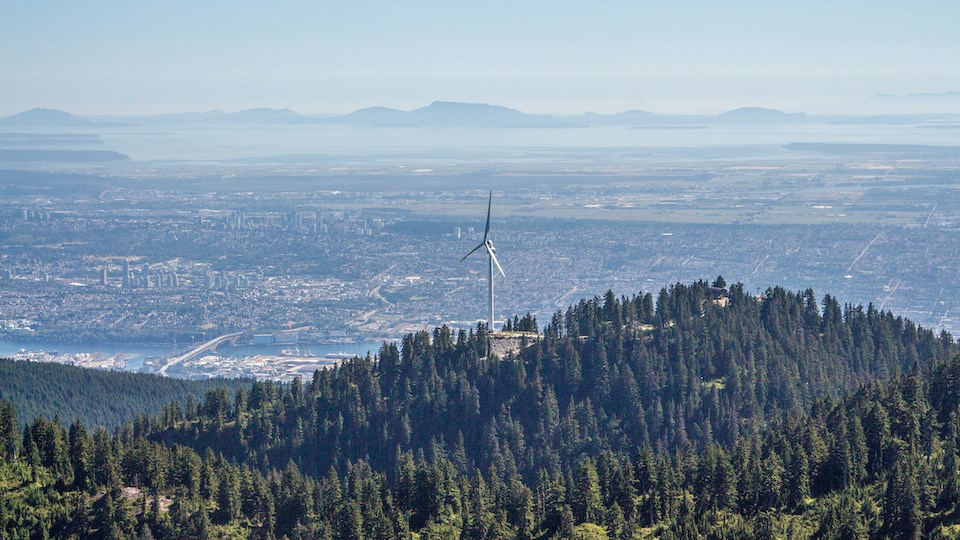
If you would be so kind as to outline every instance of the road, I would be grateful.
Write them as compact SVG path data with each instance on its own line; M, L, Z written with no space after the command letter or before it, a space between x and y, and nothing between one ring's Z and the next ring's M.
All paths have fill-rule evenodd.
M243 331L219 336L208 341L190 350L186 353L182 355L170 358L166 364L159 369L158 373L162 375L166 375L167 370L172 366L179 364L207 350L214 350L222 343L234 340L243 335Z

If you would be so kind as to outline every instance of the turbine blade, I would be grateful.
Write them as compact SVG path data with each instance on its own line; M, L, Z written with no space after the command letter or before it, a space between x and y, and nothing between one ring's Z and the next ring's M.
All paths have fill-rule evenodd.
M469 252L462 258L461 258L460 262L462 262L468 257L479 249L485 246L485 244L481 243Z
M491 250L489 246L487 246L487 250L489 255L499 271L503 277L506 277L504 272L500 264L493 251L494 250Z
M484 238L484 242L486 242L490 228L490 222L492 202L492 190L490 190L488 205L488 210L485 229Z

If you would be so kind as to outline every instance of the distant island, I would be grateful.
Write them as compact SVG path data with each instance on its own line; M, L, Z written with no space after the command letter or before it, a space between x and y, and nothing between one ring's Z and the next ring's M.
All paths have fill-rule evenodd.
M91 122L81 117L56 109L36 108L30 110L15 114L6 118L0 119L0 126L39 127L44 127L89 126Z

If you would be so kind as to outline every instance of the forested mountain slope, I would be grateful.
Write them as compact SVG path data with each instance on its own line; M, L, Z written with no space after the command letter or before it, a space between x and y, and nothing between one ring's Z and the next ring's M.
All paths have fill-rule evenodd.
M798 294L775 288L755 299L736 284L726 294L701 281L649 295L589 299L552 318L541 338L516 357L488 358L486 329L454 334L445 328L406 336L401 348L386 344L376 358L355 359L287 387L258 381L247 391L213 390L198 407L171 404L157 418L142 418L115 434L37 420L22 436L10 425L11 407L0 409L0 443L12 464L1 470L6 530L49 531L61 536L128 537L133 534L247 537L390 538L415 533L421 538L682 537L911 537L957 521L957 409L960 396L960 365L953 340L871 307L841 306L829 296L818 304L811 290Z
M223 420L199 430L172 423L161 426L161 439L221 452L233 459L280 466L291 459L306 473L319 476L332 466L342 471L347 460L368 459L377 469L394 467L397 448L430 451L433 447L464 455L466 468L516 468L529 480L541 469L556 471L581 455L597 456L602 450L618 452L647 445L662 452L705 447L714 442L729 447L740 435L754 433L766 420L808 408L816 399L837 396L864 383L920 365L927 367L950 359L957 348L948 335L936 335L889 313L840 305L831 297L824 297L822 315L811 291L799 295L775 288L759 299L746 295L740 286L732 286L724 307L710 300L706 281L661 292L655 306L651 295L589 299L554 317L543 331L543 339L515 358L488 360L486 330L455 335L445 328L406 336L400 348L387 344L375 359L359 359L319 373L281 398L278 389L255 383L246 406L256 412L248 425L229 424L238 412L227 402L221 407Z
M188 399L199 401L211 389L222 387L232 390L250 387L251 380L225 379L190 381L150 375L89 369L59 364L8 360L0 358L0 399L9 400L18 409L21 422L28 422L39 416L50 418L57 416L68 424L77 418L88 425L100 425L111 429L144 414L153 415L159 413L163 406L174 400L185 404Z

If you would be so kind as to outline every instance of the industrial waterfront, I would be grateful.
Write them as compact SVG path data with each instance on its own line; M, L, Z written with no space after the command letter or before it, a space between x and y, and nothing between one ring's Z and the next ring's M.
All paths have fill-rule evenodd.
M330 366L345 358L375 354L383 344L375 342L316 344L287 346L279 345L219 345L214 353L209 352L171 371L170 375L187 378L245 377L287 381L296 376L307 376L314 370ZM175 352L168 346L144 344L71 343L57 342L30 342L3 340L0 344L0 357L43 362L51 362L95 368L153 373L159 372L164 360Z

